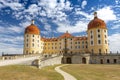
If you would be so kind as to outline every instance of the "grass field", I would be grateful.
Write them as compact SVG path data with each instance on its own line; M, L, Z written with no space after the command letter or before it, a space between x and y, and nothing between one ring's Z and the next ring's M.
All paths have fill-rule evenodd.
M8 66L0 67L0 80L63 80L63 77L54 70L54 68L55 66L46 67L41 69L36 69L38 68L30 66L16 65L11 65L13 66Z
M89 65L71 64L72 65L68 65L64 67L62 67L63 70L71 74L79 80L120 80L120 65L94 65L96 64Z

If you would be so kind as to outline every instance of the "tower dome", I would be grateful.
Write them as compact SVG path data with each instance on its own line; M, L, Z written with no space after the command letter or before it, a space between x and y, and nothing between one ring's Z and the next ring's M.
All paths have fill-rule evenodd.
M89 22L88 27L88 31L89 29L98 28L107 29L105 22L97 17L97 12L95 12L94 15L94 19L93 20Z
M39 28L35 25L34 24L34 20L32 20L31 26L30 24L27 28L26 26L25 33L26 34L35 34L39 35L40 33L40 32Z

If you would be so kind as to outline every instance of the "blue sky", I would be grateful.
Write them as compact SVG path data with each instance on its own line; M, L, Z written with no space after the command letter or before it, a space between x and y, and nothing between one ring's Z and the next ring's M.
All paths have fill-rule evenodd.
M67 31L67 30L72 34L76 36L79 36L86 35L87 26L91 19L92 21L93 17L93 14L96 10L98 13L98 17L106 22L108 30L108 37L109 41L110 51L115 52L119 51L120 52L120 8L120 0L0 0L0 53L5 52L3 53L8 53L12 54L16 53L19 54L23 52L23 42L24 38L23 37L24 33L24 29L31 23L31 19L33 19L35 20L35 24L40 28L41 34L42 36L51 37L54 35L54 36L58 36L63 33Z

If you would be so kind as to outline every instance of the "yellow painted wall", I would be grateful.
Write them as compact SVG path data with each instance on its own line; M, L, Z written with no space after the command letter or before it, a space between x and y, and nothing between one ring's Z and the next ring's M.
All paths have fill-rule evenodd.
M101 49L101 54L105 54L109 53L108 41L107 36L108 38L107 33L107 29L102 29L98 28L95 28L88 30L88 48L91 53L93 48L94 52L94 54L99 54L99 49ZM93 39L91 39L91 30L93 33ZM94 44L92 46L91 44L91 40L93 40ZM98 44L98 40L101 40L101 44ZM100 38L98 38L98 34L100 34ZM105 44L105 40L107 40L107 44ZM98 29L101 31L99 32L98 33ZM105 37L106 34L106 39ZM106 50L107 48L107 52ZM106 31L106 32L105 33L105 31Z
M24 37L24 54L35 54L42 53L43 49L43 43L40 39L40 35L29 34L25 34ZM27 47L27 45L28 45L28 46Z

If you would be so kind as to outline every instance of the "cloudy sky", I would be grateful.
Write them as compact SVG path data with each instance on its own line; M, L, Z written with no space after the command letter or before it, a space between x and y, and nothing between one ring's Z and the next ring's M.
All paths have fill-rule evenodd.
M98 13L98 17L106 22L108 30L109 42L110 49L112 52L116 52L119 51L120 53L120 0L0 0L0 55L2 52L7 53L13 54L15 53L19 54L23 52L23 41L24 29L31 23L31 19L33 19L35 20L35 24L40 28L42 37L43 36L50 37L54 36L58 36L68 30L69 32L75 36L79 36L86 35L87 26L91 19L92 21L93 17L93 14L96 10Z

